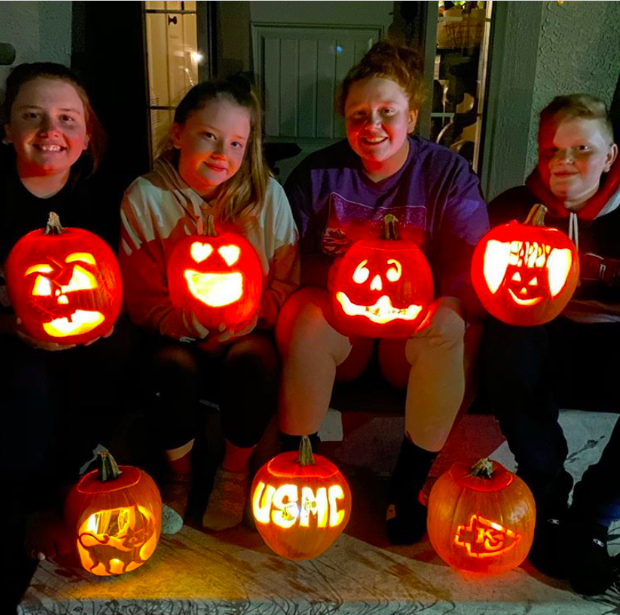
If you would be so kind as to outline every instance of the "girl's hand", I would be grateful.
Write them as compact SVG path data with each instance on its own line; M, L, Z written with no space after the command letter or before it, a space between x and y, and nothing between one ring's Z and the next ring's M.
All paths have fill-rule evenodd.
M52 342L46 342L34 339L27 334L21 327L22 323L21 318L16 318L15 325L15 333L18 338L33 348L52 352L66 350L75 347L75 344L60 344Z
M207 352L213 352L237 339L249 334L254 330L258 321L258 309L253 316L233 329L227 329L223 324L218 327L218 333L213 333L207 340L199 343L200 348Z

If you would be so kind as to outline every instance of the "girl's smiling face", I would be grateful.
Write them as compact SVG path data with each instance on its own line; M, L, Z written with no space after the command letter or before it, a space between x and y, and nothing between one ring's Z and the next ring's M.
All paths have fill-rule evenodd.
M210 197L219 185L233 177L242 165L251 130L251 111L225 98L220 97L209 101L204 107L190 114L184 124L172 124L172 142L179 151L179 173L188 184L199 194L204 197Z
M87 149L89 140L87 129L84 105L76 89L70 84L62 80L42 77L38 77L21 85L12 107L9 123L5 125L7 139L16 149L18 173L22 177L45 176L63 174L68 174L70 168L80 157L83 151Z
M393 80L380 77L369 77L351 84L344 106L344 110L347 138L352 149L359 155L366 170L371 177L378 180L396 173L406 161L409 147L407 137L415 128L418 112L410 109L408 96L403 88Z
M596 193L599 187L602 174L609 171L617 153L617 146L611 140L598 119L575 117L558 122L548 122L542 125L539 134L539 155L538 168L543 181L557 198L568 204L580 205Z

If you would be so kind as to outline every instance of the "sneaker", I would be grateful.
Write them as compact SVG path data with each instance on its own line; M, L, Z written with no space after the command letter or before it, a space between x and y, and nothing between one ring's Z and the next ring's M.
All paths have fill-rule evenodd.
M601 594L610 588L616 577L614 569L614 560L609 554L607 548L607 528L595 522L566 523L564 534L565 543L564 556L566 560L569 582L574 590L578 593L586 595L594 595Z
M216 472L213 486L202 521L203 527L216 531L232 528L240 524L243 519L249 488L249 472L236 473L225 470L220 466Z
M191 490L192 480L191 475L178 474L169 473L164 478L161 490L162 500L162 534L170 535L178 533L182 529L188 504L189 494Z

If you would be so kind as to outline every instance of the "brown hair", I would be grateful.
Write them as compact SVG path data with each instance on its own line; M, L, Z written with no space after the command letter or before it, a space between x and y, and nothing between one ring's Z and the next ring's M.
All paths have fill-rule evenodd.
M50 62L36 62L34 63L26 63L16 66L9 75L6 82L6 92L3 107L4 123L10 123L12 108L21 88L25 84L38 78L53 79L66 82L75 89L84 106L86 127L89 143L86 152L90 155L92 162L92 172L96 171L103 159L106 145L106 137L102 126L90 102L89 97L83 84L79 78L72 70L61 64Z
M541 111L539 129L545 124L552 121L558 124L564 121L576 118L591 119L598 120L604 132L610 141L610 146L614 141L613 127L605 104L600 98L586 94L571 94L565 95L557 96Z
M176 108L174 119L175 124L183 125L191 114L204 108L211 100L224 99L249 110L251 117L251 125L250 134L242 164L236 174L221 185L216 194L214 205L223 221L238 221L245 212L253 208L262 209L270 173L264 161L262 141L262 112L259 100L248 81L242 77L232 77L225 80L203 82L193 87L184 97ZM178 156L174 155L175 161L178 166Z
M402 87L409 99L409 109L414 110L419 110L425 98L425 90L421 56L417 50L385 40L376 43L364 56L359 63L350 69L339 88L337 99L337 109L344 116L344 109L351 85L356 82L371 77L381 77L393 80Z

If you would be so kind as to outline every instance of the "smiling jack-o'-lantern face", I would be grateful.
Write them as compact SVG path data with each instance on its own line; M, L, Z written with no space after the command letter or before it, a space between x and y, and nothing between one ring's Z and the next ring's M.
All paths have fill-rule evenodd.
M167 266L169 292L173 305L194 312L202 325L209 329L223 324L230 328L246 321L254 314L259 307L262 285L262 270L257 254L249 241L234 233L226 233L216 236L189 236L179 240L172 253Z
M81 229L63 229L59 231L52 231L47 234L41 230L30 233L17 242L7 260L7 284L12 304L26 331L35 339L60 343L83 344L104 334L112 327L120 310L122 284L117 261L111 249L97 236Z
M74 533L79 558L84 569L98 576L116 575L132 571L146 562L156 549L161 529L161 498L157 487L151 477L140 469L129 466L118 466L108 451L102 450L97 453L100 457L101 469L88 472L70 491L65 504L65 520L67 528Z
M331 287L332 323L342 334L375 337L408 337L413 333L424 316L433 298L432 274L423 253L413 242L398 239L395 216L386 216L384 238L365 239L354 243L339 263Z
M472 282L484 307L495 317L509 324L524 326L542 324L555 318L564 308L572 296L579 279L579 265L577 251L573 243L560 230L539 226L545 213L535 209L525 224L511 223L492 229L478 244L472 260Z

